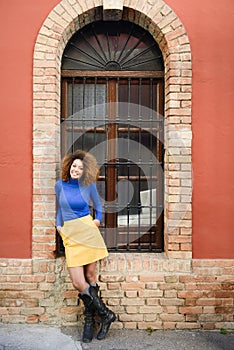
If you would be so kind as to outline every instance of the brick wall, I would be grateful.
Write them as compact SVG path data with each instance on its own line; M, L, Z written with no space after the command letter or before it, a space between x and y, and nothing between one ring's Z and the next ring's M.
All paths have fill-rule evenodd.
M103 298L107 303L118 315L118 320L113 324L112 328L131 328L145 329L149 326L153 329L219 329L223 328L234 329L234 277L234 260L195 260L169 259L160 254L112 254L98 266L99 282ZM42 322L48 324L75 325L81 322L82 305L77 305L77 291L75 291L67 274L64 258L53 260L14 260L4 259L0 260L0 279L1 283L0 298L0 322L7 323L33 323Z
M112 254L98 266L99 281L104 299L118 313L118 320L112 327L168 329L196 328L217 329L222 327L233 328L233 261L216 261L192 260L192 204L191 193L192 189L191 160L191 114L192 80L191 53L188 37L183 25L173 11L162 0L154 1L118 1L118 12L125 19L140 25L151 33L160 46L165 62L165 179L165 254ZM18 322L58 324L76 324L83 307L77 304L77 293L72 286L63 257L55 259L55 231L54 227L55 209L54 185L59 165L60 115L60 66L63 50L73 33L86 24L103 17L102 1L98 1L96 5L88 1L62 0L49 14L40 30L35 44L33 80L33 180L32 259L24 260L0 259L0 322ZM108 8L104 10L108 16Z

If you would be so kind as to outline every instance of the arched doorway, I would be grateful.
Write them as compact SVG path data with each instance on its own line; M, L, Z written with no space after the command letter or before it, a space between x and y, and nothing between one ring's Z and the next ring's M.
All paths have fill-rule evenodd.
M164 162L164 247L167 258L175 258L190 259L192 255L192 202L191 198L192 184L192 166L191 159L192 143L191 122L192 74L191 51L189 39L183 24L175 13L163 0L159 0L155 3L144 8L138 3L129 8L127 4L123 3L121 9L123 19L139 25L151 34L158 44L163 55L165 67L164 81L165 87L164 119L165 123L164 138L165 151ZM54 258L55 242L55 231L53 226L55 219L55 205L54 184L60 165L60 139L61 77L61 61L65 46L75 32L88 24L103 18L103 6L93 7L92 3L83 11L77 2L72 7L67 5L67 0L61 0L48 16L40 29L35 43L33 71L33 177L34 181L33 190L33 215L32 242L37 242L38 235L42 236L46 235L46 242L41 249L32 249L32 257ZM186 237L186 245L182 244Z
M109 249L117 251L161 252L163 248L163 211L164 189L163 162L164 148L163 144L164 126L164 64L161 51L157 43L147 31L133 23L121 20L113 22L109 21L96 21L84 27L75 33L69 41L64 51L62 59L62 87L61 144L62 156L77 149L83 149L94 154L100 164L100 173L98 185L104 208L103 221L101 229Z

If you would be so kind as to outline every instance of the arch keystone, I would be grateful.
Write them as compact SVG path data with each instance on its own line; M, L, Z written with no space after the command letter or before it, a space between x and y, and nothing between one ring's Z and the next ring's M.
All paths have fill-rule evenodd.
M117 21L122 19L123 7L124 0L120 0L116 1L112 0L103 0L103 20L106 21L108 20Z

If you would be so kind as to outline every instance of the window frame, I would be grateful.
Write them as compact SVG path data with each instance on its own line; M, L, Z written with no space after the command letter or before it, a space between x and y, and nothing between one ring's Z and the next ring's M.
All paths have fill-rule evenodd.
M97 78L110 79L110 84L108 84L108 92L109 100L106 102L113 102L113 95L115 100L117 95L116 88L116 84L117 78L147 78L145 79L152 78L160 80L160 88L159 97L157 100L157 111L163 116L164 104L164 72L146 71L129 71L131 72L123 71L84 71L62 70L61 74L62 84L61 82L62 92L61 115L62 121L68 117L67 112L68 108L67 93L67 82L72 78ZM163 245L164 239L164 212L162 212L157 220L157 232L161 232L157 236L157 246L161 248L152 249L152 252L162 252L164 249ZM113 228L116 224L116 219L117 215L112 213L107 212L105 221L107 224L105 228L105 233L103 233L103 237L113 237ZM111 190L112 186L110 183L107 187L107 194L106 201L113 201L113 195ZM113 127L109 129L108 134L109 132L108 138L117 138L117 132L113 123ZM60 237L57 237L57 249L61 254L61 246L63 251L62 243ZM113 244L108 240L108 244L109 251L123 251L111 246ZM131 251L132 252L136 251L141 252L147 251L139 248L136 250L125 248L123 252ZM164 154L163 153L159 156L163 165ZM110 110L106 112L109 114L110 119L112 118L111 113L114 112ZM109 178L115 178L115 176L109 176ZM108 151L113 152L113 148ZM108 172L112 172L111 168ZM151 252L150 248L147 252ZM118 231L118 224L117 229Z

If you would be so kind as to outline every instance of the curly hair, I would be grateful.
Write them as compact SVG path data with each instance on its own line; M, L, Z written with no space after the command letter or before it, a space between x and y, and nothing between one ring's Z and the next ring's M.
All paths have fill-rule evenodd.
M73 153L69 154L68 154L63 158L61 170L61 176L62 180L68 182L70 178L70 170L71 166L74 161L74 160L79 159L83 162L84 170L83 174L80 180L83 186L88 186L96 181L99 173L99 168L96 159L89 153L82 150L78 150Z

